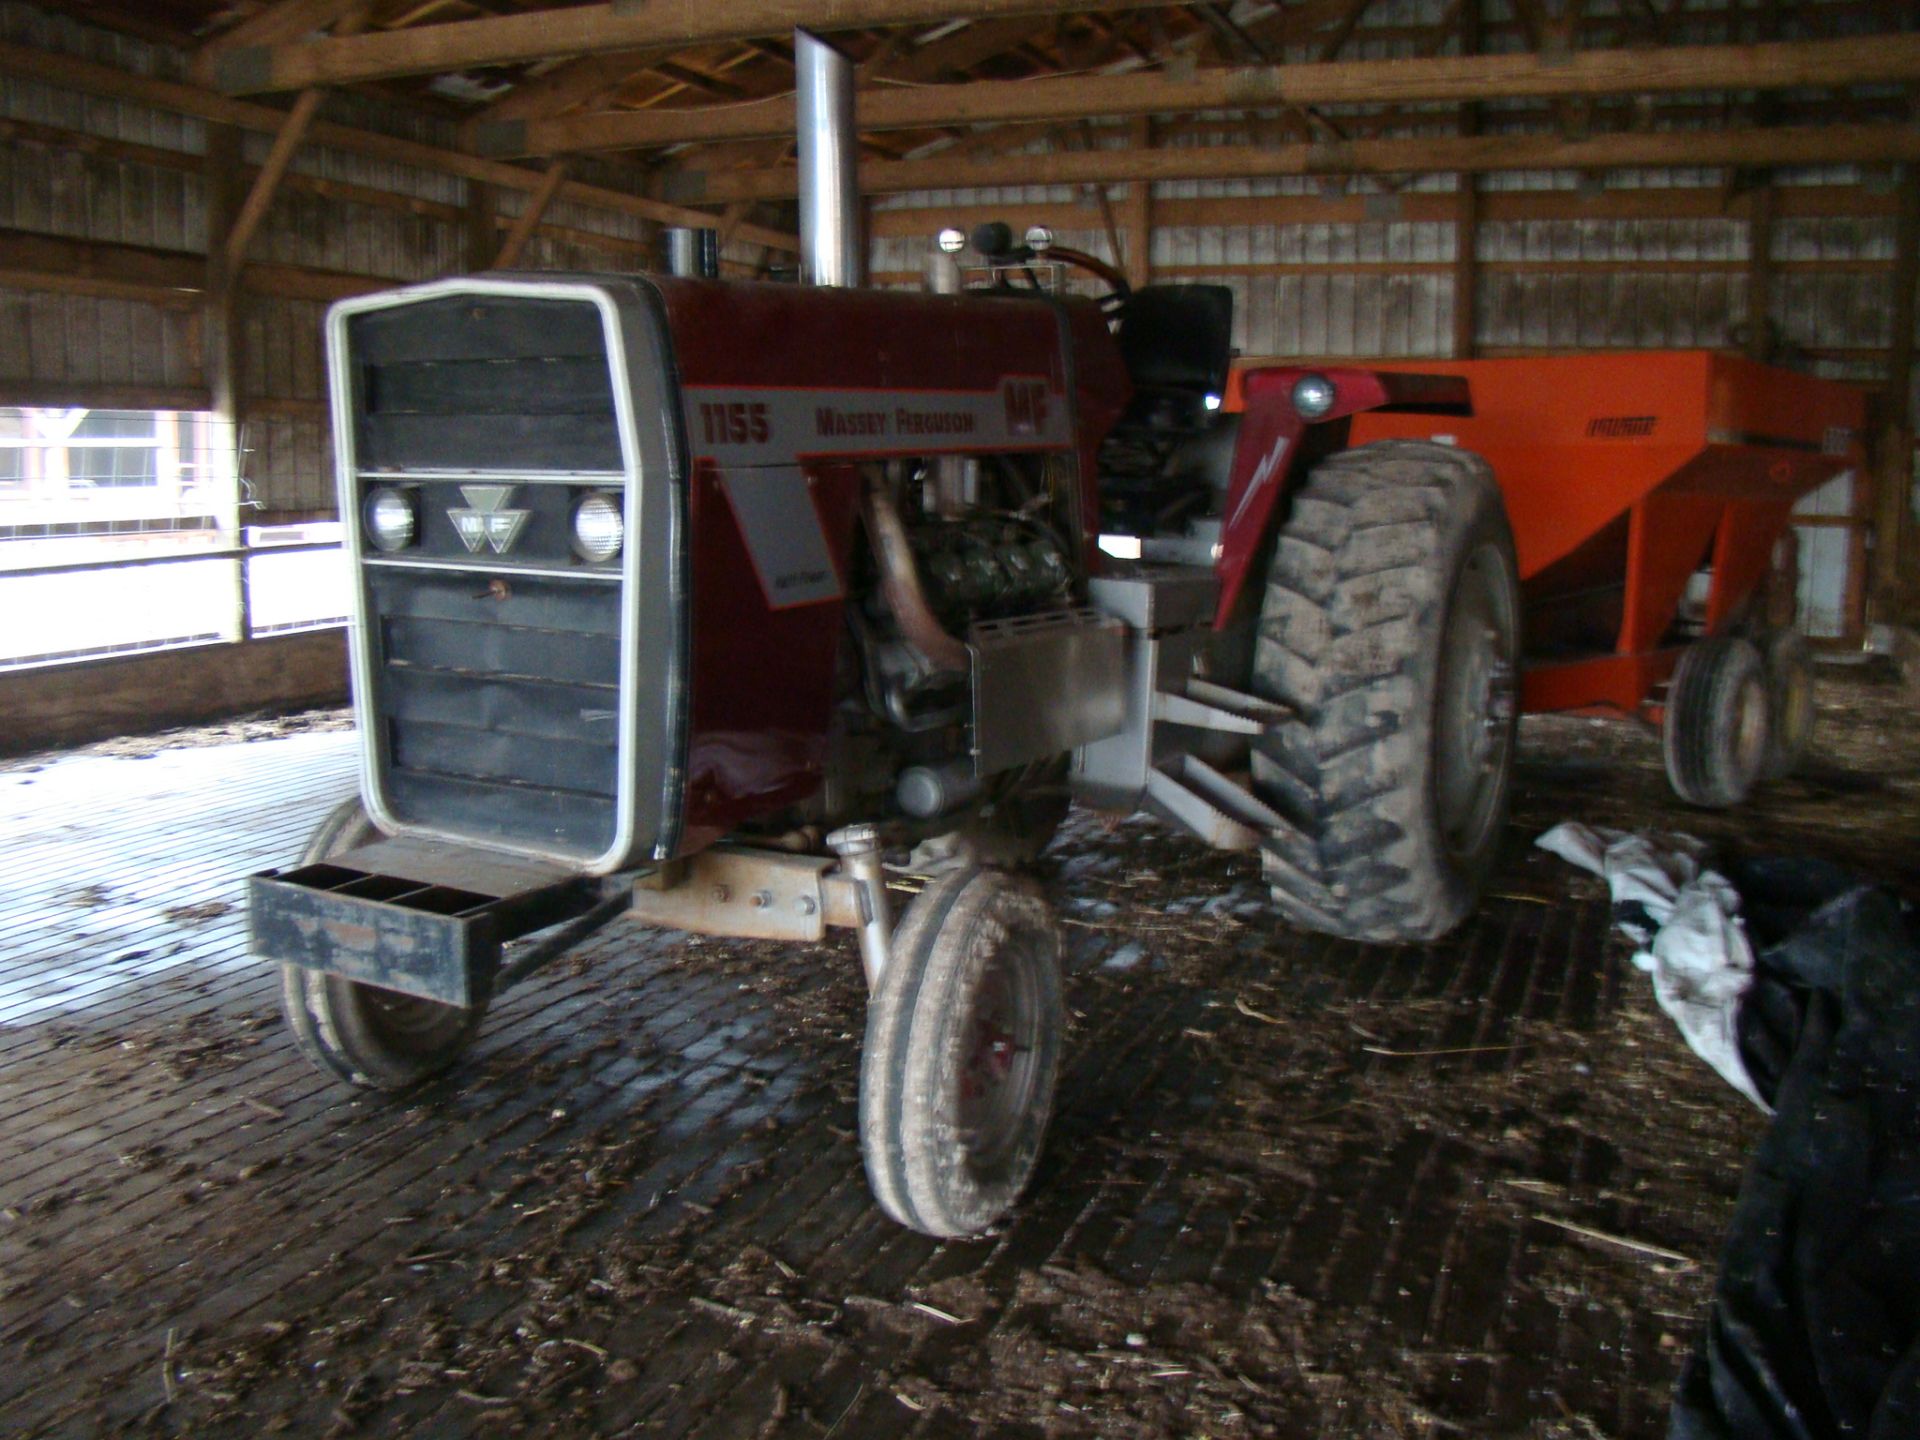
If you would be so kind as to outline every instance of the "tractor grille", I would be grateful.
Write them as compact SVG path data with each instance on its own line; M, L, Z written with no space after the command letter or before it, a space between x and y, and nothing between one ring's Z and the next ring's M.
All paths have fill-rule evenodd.
M620 608L617 582L515 575L506 598L493 598L484 572L369 567L369 636L375 661L372 710L382 727L385 794L396 818L413 825L533 849L591 856L607 850L614 836L618 777Z
M361 704L387 810L403 826L526 850L591 859L610 851L619 825L623 566L582 560L572 545L572 509L594 490L622 499L626 479L601 312L582 300L462 294L369 311L351 318L343 381L352 407L355 470L342 504L361 527L364 638ZM397 551L381 552L366 535L369 498L382 489L404 495L416 521L413 540Z

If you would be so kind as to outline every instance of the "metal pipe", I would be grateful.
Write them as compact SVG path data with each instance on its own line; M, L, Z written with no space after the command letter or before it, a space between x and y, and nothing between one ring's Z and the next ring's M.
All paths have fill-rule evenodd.
M959 294L963 289L963 276L958 262L950 255L935 249L927 255L924 270L925 289L930 293L941 294Z
M857 132L855 128L852 61L831 46L803 29L795 31L795 48L801 260L802 280L814 285L854 287L865 283L857 181Z
M915 765L903 770L896 784L896 799L906 814L922 820L946 814L977 798L984 790L984 783L974 772L974 765L971 757L962 757L936 765Z
M875 466L869 472L863 514L881 580L882 594L903 636L938 672L971 673L971 654L967 646L947 632L934 614L923 589L905 527L894 505L886 476Z
M891 943L891 919L886 892L878 830L871 823L858 823L836 830L827 836L827 843L841 858L843 868L863 896L859 939L864 971L871 991L877 989L887 964Z
M718 277L718 234L714 229L701 227L669 227L666 231L668 271L678 277L711 279Z

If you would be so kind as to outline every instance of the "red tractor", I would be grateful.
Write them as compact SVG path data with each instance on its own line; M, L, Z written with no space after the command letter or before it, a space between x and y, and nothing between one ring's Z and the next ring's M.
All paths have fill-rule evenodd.
M1670 434L1689 401L1596 394L1564 393L1557 407L1620 475L1774 433L1771 469L1684 462L1676 510L1645 520L1659 481L1561 531L1533 488L1573 485L1552 446L1529 458L1526 418L1481 403L1479 373L1230 368L1231 292L1212 286L1127 287L1103 264L1056 248L1043 257L989 228L987 285L953 295L637 276L485 275L343 301L328 319L340 501L358 593L351 662L364 753L363 790L316 834L302 865L252 882L255 950L283 966L286 1010L303 1050L350 1082L398 1089L450 1065L499 991L613 916L703 933L817 942L831 925L857 929L871 997L861 1076L861 1141L875 1196L897 1221L934 1235L974 1233L1008 1210L1033 1170L1049 1119L1062 1033L1059 930L1038 890L1011 869L1045 845L1073 798L1126 813L1143 806L1221 846L1258 849L1281 918L1366 941L1423 941L1443 934L1471 910L1498 855L1513 759L1523 647L1576 669L1551 702L1645 707L1678 663L1667 728L1695 798L1723 802L1758 774L1780 695L1745 627L1792 497L1850 462L1830 417L1756 419L1748 435ZM1683 646L1682 590L1705 558L1714 566L1704 645ZM1063 296L1035 277L1076 262L1110 286L1106 300ZM933 876L896 920L884 877L888 862ZM1529 516L1526 604L1508 508ZM1473 440L1512 455L1507 499ZM1130 536L1139 560L1104 560L1101 536Z

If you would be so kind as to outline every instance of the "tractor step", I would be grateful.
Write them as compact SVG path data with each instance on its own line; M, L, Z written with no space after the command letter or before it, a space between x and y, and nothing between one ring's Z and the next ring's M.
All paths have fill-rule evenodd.
M1182 725L1226 733L1257 735L1289 718L1292 713L1287 707L1201 679L1188 678L1180 692L1156 691L1153 697L1153 718L1156 722Z
M1193 755L1177 755L1151 770L1146 789L1147 806L1169 821L1184 828L1218 850L1246 850L1256 848L1264 838L1286 827L1286 820L1240 784Z

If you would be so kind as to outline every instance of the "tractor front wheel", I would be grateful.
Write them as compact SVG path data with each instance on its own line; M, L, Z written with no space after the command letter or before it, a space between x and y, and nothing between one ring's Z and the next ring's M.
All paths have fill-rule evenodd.
M1002 872L974 868L939 876L910 904L894 937L889 960L869 1004L860 1086L861 1140L874 1198L890 1217L914 1230L941 1238L979 1233L1012 1207L1037 1165L1051 1113L1063 1031L1059 928L1036 886Z
M338 975L289 964L282 966L282 1007L300 1051L317 1065L354 1084L387 1091L400 1091L450 1066L465 1048L481 1022L482 1010L449 1005L360 983ZM335 808L316 830L302 858L303 865L326 861L379 837L379 833L357 797Z
M1254 788L1287 823L1262 845L1265 873L1282 914L1305 928L1370 942L1433 940L1459 923L1476 903L1497 858L1505 823L1515 740L1520 597L1512 538L1499 491L1484 460L1451 446L1393 440L1337 454L1318 464L1293 496L1270 563L1254 656L1254 688L1294 713L1255 745Z

